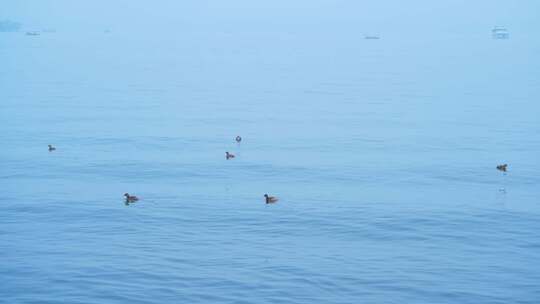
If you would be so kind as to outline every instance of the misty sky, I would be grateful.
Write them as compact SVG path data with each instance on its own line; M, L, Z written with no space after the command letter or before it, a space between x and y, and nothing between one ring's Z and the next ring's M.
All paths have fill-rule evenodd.
M460 0L435 1L429 0L414 0L410 1L394 0L363 1L359 0L282 0L264 1L242 0L198 0L188 1L166 0L149 1L135 0L103 0L83 1L61 0L1 0L0 19L9 19L23 23L26 29L55 28L59 30L95 30L112 29L122 31L134 30L171 31L188 28L211 29L275 29L284 30L305 29L312 30L327 29L344 31L361 29L367 31L381 33L423 32L444 30L460 32L465 31L483 31L496 25L502 25L519 32L533 34L540 26L538 15L540 11L540 0L497 1L479 0L474 1Z

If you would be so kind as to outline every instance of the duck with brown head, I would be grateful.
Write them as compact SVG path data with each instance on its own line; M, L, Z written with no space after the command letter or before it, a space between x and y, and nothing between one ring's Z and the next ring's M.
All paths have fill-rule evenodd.
M503 172L507 172L507 166L509 165L505 164L501 164L503 165L499 165L495 168L498 170Z
M266 202L266 204L276 203L279 199L278 198L273 196L270 196L267 194L264 195Z
M138 201L140 199L136 196L128 194L130 193L125 193L124 195L126 199L126 203L130 203Z

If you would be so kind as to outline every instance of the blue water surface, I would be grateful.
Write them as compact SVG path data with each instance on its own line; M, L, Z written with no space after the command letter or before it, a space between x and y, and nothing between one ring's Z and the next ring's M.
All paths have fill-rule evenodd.
M0 282L0 303L226 303L540 303L540 106L540 42L514 32L509 40L491 40L490 30L409 37L388 33L377 40L331 32L300 31L190 30L166 36L117 31L85 33L83 37L60 31L29 37L17 32L0 34ZM127 206L122 198L125 191L140 197L141 201ZM265 205L263 196L266 192L281 198L277 204ZM494 169L500 163L509 163L507 175ZM237 155L234 160L225 160L225 150ZM239 145L233 140L238 134L244 138ZM55 152L46 151L49 143L57 147Z

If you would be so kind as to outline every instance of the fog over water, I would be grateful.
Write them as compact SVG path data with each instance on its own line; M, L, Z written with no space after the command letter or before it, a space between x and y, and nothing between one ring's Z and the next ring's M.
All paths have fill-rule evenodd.
M0 268L0 303L475 303L537 303L540 298L540 206L540 55L540 1L303 1L113 1L50 1L1 1L0 19L22 23L20 32L0 32ZM507 28L510 39L492 39L494 26ZM278 204L265 205L264 193L280 197ZM125 205L123 194L127 192L142 199ZM494 167L508 162L508 173ZM237 156L226 161L226 150Z

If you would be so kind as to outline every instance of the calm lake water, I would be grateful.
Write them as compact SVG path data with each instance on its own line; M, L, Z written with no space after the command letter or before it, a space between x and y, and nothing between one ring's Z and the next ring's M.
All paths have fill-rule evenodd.
M0 34L0 189L0 302L5 303L518 303L540 303L540 42L514 32L510 40L491 40L490 28L471 33L446 33L408 38L391 32L377 40L330 32L191 31L166 37L124 32L71 34L61 32L30 36L13 33ZM123 198L125 191L140 197L142 201L125 206ZM263 196L266 192L281 199L276 205L265 205ZM500 163L510 164L506 176L494 168ZM225 150L237 154L234 160L225 161ZM48 153L47 144L54 144L58 150ZM238 134L244 138L240 145L233 140Z

